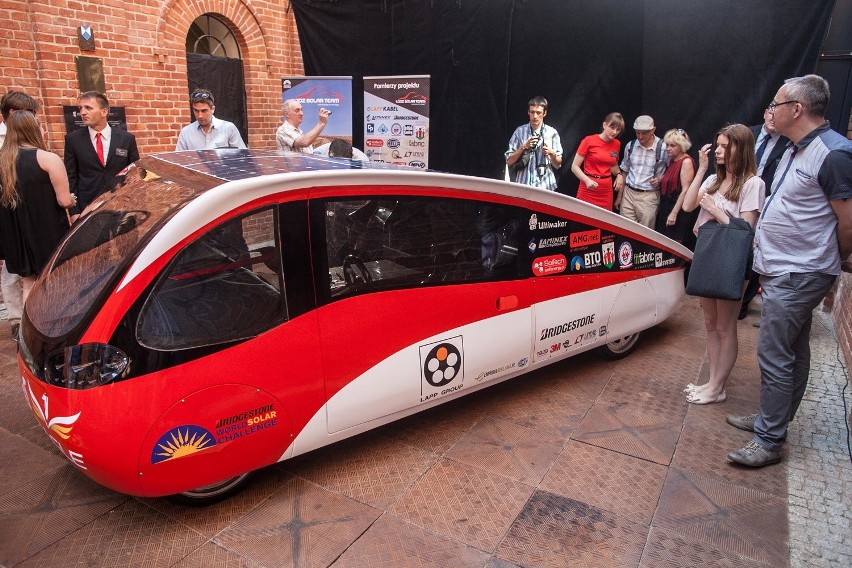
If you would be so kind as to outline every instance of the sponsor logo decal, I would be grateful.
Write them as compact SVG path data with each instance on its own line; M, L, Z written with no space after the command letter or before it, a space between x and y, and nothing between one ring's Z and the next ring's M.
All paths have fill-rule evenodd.
M587 325L594 324L595 314L590 314L553 327L542 329L540 333L540 341L560 335Z
M526 366L528 363L528 358L523 358L519 360L517 364L518 368L522 368Z
M215 426L216 443L222 443L229 442L245 436L250 435L277 425L277 414L273 404L263 406L248 410L244 412L219 419Z
M387 140L386 144L388 148L395 149L400 147L400 142L398 139L392 138L388 140Z
M583 260L580 256L574 256L571 261L571 272L579 272L585 268Z
M536 217L537 229L550 229L563 228L567 227L568 221L563 220L549 221L544 221L538 222ZM533 231L536 227L533 226L533 221L532 216L530 221L531 229ZM535 214L532 215L535 216Z
M425 138L426 134L426 130L425 126L418 126L416 129L415 133L415 137L419 140L423 140Z
M536 229L538 220L537 219L537 214L533 213L530 217L529 221L529 225L530 231L534 231Z
M425 168L426 166L425 162L419 161L410 161L408 164L409 166L414 167L421 168Z
M638 267L645 267L654 264L655 260L655 254L650 252L636 252L633 256L633 260L634 264Z
M388 132L388 127L383 123L382 122L379 126L378 131L381 134L387 134Z
M516 363L510 363L491 370L480 373L475 379L476 381L480 381L488 377L507 371L516 367Z
M615 252L614 243L612 242L602 244L602 258L605 268L611 269L614 265L616 259Z
M217 444L211 432L204 428L194 425L183 425L172 429L162 435L155 444L151 456L151 463L155 464L175 459L179 459L196 453L212 447Z
M583 344L596 339L598 331L594 329L577 336L573 343L574 346L579 346Z
M384 141L380 139L372 138L370 138L365 141L366 146L372 148L384 147Z
M528 248L530 252L535 252L537 248L537 246L535 242L534 238L530 240L528 244Z
M587 231L578 232L570 234L570 246L573 248L600 243L600 230L589 230Z
M412 90L394 101L398 104L418 105L417 106L428 104L428 97Z
M421 403L460 390L463 386L463 349L462 336L457 336L419 347L421 364Z
M533 273L537 276L542 276L550 274L554 274L563 272L567 269L568 265L566 257L560 254L544 257L536 258L533 263L532 266Z
M414 129L413 125L407 124L405 124L403 129L405 137L406 136L413 136L414 134Z
M41 404L25 378L22 376L22 387L25 396L30 406L43 428L50 434L50 438L68 459L76 466L83 470L87 470L83 454L63 447L57 439L64 441L69 439L74 425L80 417L82 412L67 416L55 416L51 417L49 409L49 400L46 393L41 395Z
M402 133L402 126L398 123L393 123L391 127L391 135L396 136L400 136Z
M556 237L543 238L539 241L538 246L540 248L549 248L561 246L565 246L568 241L568 236L560 236Z
M22 385L23 389L31 408L44 427L55 435L63 440L69 439L74 425L81 415L81 411L69 416L58 416L50 417L49 408L49 400L46 393L41 396L42 405L40 405L28 382L22 376Z
M676 258L671 258L665 259L662 252L657 252L655 255L655 267L659 268L675 264Z
M583 260L586 268L591 268L600 267L602 264L602 255L601 251L594 250L587 253L583 254Z
M374 134L375 132L375 124L373 123L367 123L366 128L366 133L369 134Z
M633 251L632 246L629 241L625 241L620 244L618 251L618 260L620 268L629 268L633 266Z

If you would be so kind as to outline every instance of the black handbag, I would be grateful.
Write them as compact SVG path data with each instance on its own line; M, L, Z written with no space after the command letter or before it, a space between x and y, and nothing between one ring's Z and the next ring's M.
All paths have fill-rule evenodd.
M686 286L686 293L697 296L729 300L741 300L744 290L743 286L749 266L749 260L752 251L754 232L749 223L740 218L732 217L728 225L723 225L714 220L707 221L699 229L697 240Z

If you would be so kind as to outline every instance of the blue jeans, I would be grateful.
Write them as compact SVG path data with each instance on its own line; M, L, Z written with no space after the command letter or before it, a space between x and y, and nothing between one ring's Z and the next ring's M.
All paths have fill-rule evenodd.
M809 375L810 357L809 338L813 311L829 291L836 277L822 273L792 273L779 276L760 276L763 302L758 343L758 360L761 372L761 382L759 412L754 425L754 441L769 451L778 451L786 437L788 424L794 417L805 392Z

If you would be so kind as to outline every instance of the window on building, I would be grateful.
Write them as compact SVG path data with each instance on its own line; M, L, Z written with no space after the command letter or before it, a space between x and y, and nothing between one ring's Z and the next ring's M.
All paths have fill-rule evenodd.
M324 223L328 284L328 300L360 293L425 285L453 284L518 278L518 213L513 207L458 199L413 197L405 196L368 199L345 199L324 201L315 205L315 223Z
M204 55L210 55L235 59L241 59L238 43L233 33L225 23L212 14L204 14L196 19L192 24L187 35L186 46L186 52Z
M273 209L266 209L229 221L200 237L181 251L165 270L145 303L137 324L137 336L141 345L152 349L170 351L226 343L251 338L283 322L287 317L281 266L281 254Z

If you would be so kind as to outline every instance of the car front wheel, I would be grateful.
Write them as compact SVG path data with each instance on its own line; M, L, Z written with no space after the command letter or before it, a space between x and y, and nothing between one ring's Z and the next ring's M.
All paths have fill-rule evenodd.
M233 495L242 490L251 474L245 473L217 483L169 496L168 499L178 504L193 506L207 506L225 499Z

